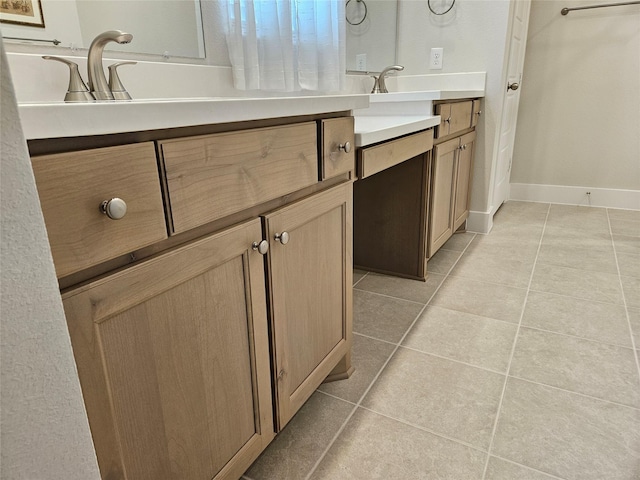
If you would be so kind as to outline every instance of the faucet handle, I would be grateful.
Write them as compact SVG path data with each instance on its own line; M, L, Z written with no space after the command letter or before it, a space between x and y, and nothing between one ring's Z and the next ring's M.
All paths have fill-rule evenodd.
M379 76L371 75L371 79L372 77L374 79L374 83L371 92L371 94L378 93L380 93L379 78Z
M66 64L70 70L70 76L68 88L64 100L66 102L93 102L95 99L89 91L80 74L78 69L78 65L75 63L60 57L52 56L43 56L42 58L46 60L54 60Z
M113 94L115 100L131 100L132 98L123 85L119 77L117 72L117 68L122 65L134 65L138 62L126 61L122 62L118 62L109 66L109 79L108 83L110 89Z

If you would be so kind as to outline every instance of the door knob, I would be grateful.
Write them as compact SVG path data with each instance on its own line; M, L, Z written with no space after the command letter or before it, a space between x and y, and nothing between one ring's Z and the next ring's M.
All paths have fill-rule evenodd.
M281 233L276 233L273 238L277 241L279 241L282 245L286 245L289 241L290 237L288 232L284 231Z
M519 83L515 82L514 83L508 84L507 90L508 89L512 89L510 90L516 91L519 87Z
M252 246L252 250L257 251L261 254L264 255L268 252L269 245L267 241L263 240L259 242L253 242Z
M124 217L127 211L127 206L125 201L116 197L109 200L103 201L100 205L100 211L111 219L118 220Z

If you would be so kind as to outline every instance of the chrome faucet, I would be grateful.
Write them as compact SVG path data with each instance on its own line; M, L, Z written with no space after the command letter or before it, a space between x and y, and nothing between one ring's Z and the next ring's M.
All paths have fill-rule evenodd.
M99 34L92 42L88 52L88 86L90 91L97 100L113 100L114 96L109 87L103 68L102 61L103 51L107 43L114 42L121 44L125 44L130 43L133 37L131 34L116 30L111 30Z
M371 93L389 93L385 83L385 79L387 74L392 71L400 71L404 70L404 66L398 65L395 65L384 68L382 71L376 78L374 75L374 85Z

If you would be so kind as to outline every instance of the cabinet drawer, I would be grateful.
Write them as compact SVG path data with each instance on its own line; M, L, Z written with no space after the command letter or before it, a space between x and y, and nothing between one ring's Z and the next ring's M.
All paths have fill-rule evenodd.
M138 144L34 157L32 163L58 278L62 277L99 263L167 238L167 233L154 146L151 142ZM126 202L127 208L125 217L115 221L100 212L100 204L115 197L121 198Z
M322 150L321 178L323 180L355 170L355 156L354 121L352 117L321 120Z
M433 147L433 129L424 131L391 141L372 147L362 149L359 155L358 172L359 178L365 178L386 169L405 161L429 150Z
M179 233L311 185L318 181L316 130L315 121L292 125L248 130L181 139L161 141L159 145L166 177L168 198L173 233Z
M436 138L442 138L471 127L472 123L473 101L470 100L461 102L447 103L436 105L436 115L441 115L441 124L437 127Z
M479 120L479 118L482 112L481 109L481 100L479 99L475 99L477 100L473 100L473 109L471 122L471 126L474 127L476 126Z

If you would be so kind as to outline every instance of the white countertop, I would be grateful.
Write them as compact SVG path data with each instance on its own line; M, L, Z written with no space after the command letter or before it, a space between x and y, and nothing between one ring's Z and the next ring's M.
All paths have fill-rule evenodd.
M440 116L418 115L408 115L398 116L385 115L381 116L355 116L355 140L356 146L360 147L383 141L433 127L440 124Z
M260 98L228 98L214 97L185 99L125 101L118 102L70 103L59 102L43 103L19 103L19 112L26 140L37 139L109 134L209 124L225 123L353 110L367 108L369 104L369 95L361 94L352 95L332 95Z

